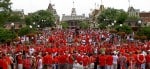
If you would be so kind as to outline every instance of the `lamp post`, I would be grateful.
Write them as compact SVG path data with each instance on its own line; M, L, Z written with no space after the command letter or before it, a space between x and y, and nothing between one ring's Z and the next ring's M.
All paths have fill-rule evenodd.
M120 28L121 27L124 25L120 24Z
M139 28L141 25L142 21L140 19L138 22Z
M11 26L13 30L14 28L14 23L11 23Z
M14 32L15 26L14 28L15 24L13 23L11 23L12 35ZM12 40L13 42L13 37Z
M29 25L29 28L32 29L32 25Z

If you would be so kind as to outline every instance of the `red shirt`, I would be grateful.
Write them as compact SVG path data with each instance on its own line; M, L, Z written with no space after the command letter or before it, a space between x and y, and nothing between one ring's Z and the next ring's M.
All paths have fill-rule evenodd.
M69 64L73 64L73 61L74 59L72 55L68 55L68 62Z
M87 56L85 56L82 58L83 66L87 66L89 63L89 57Z
M67 55L60 55L58 60L60 64L63 64L67 62Z
M23 62L22 56L20 55L16 56L18 57L17 61L18 59L18 64L22 64Z
M107 66L108 65L112 65L113 63L113 57L110 55L108 55L106 61Z
M106 56L104 55L100 55L99 58L99 65L101 66L105 66L106 64Z
M24 59L23 61L23 65L25 69L30 69L31 65L31 63L30 59L26 58L28 59Z
M52 64L52 56L51 55L47 55L43 57L43 64L48 64L46 65L51 64Z
M146 57L146 62L149 63L150 63L150 55L149 53Z
M142 64L145 60L145 56L143 55L137 55L136 59L137 57L137 62L138 64Z

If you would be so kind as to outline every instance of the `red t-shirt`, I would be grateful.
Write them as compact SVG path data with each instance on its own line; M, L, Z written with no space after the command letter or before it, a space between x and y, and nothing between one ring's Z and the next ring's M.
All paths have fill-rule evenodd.
M23 65L25 68L26 69L30 69L31 65L31 63L30 59L24 59L23 61Z
M104 55L100 55L99 58L99 65L101 66L105 66L106 64L106 56Z
M51 55L47 55L43 57L43 64L48 64L46 65L51 64L52 64L52 56Z
M150 63L150 55L149 53L146 57L146 63Z
M87 56L85 56L82 58L83 66L87 66L89 63L89 57Z
M106 61L107 66L108 65L112 65L113 63L113 57L110 55L108 55Z

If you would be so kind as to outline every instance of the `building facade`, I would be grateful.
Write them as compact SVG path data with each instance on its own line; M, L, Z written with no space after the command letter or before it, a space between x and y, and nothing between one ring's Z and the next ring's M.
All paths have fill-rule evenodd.
M79 24L81 23L79 22L86 21L87 17L86 19L85 14L79 15L76 14L76 8L73 7L71 11L71 15L67 15L63 14L62 17L61 23L62 21L62 23L65 22L70 26L67 27L71 29L80 28Z
M141 21L142 19L142 21L146 26L150 26L150 12L142 12L139 14Z

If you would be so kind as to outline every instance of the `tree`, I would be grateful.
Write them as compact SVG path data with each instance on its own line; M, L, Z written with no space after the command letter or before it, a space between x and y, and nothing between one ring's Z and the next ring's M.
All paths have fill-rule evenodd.
M23 21L22 16L23 15L19 12L14 12L16 11L12 12L11 11L10 15L7 20L9 22L22 22Z
M79 25L81 29L88 29L89 28L89 24L87 22L83 21L79 23L81 24Z
M123 10L119 10L118 9L117 14L116 20L118 24L123 24L127 18L128 16L128 14Z
M149 40L150 38L150 27L142 27L137 33L137 35L142 36L146 36Z
M34 32L34 30L28 27L24 27L24 28L19 29L18 34L19 36L23 36L28 34Z
M4 29L5 28L0 28L0 41L1 43L8 42L9 42L15 38L16 38L17 34L16 36L16 33L10 30Z
M50 27L54 26L55 25L54 20L55 22L55 17L54 16L51 12L43 10L39 10L39 11L32 13L25 18L25 21L27 25L32 25L34 21L36 24L36 25L40 25L41 28Z
M99 26L100 29L106 29L106 25L107 27L106 23L100 23Z
M67 29L69 26L67 22L62 22L61 25L63 29Z
M11 4L10 0L1 0L0 3L0 26L4 26L3 25L7 20L7 19L9 16L11 11L11 7L10 7L12 3Z
M113 23L114 21L115 19L117 23L120 24L124 23L124 22L127 18L127 13L123 10L120 9L120 10L112 8L108 8L102 12L98 17L98 23L106 23L107 25Z
M120 26L119 25L115 27L115 31L116 30L119 32L126 32L124 33L128 34L132 33L132 28L131 27L126 25Z

